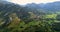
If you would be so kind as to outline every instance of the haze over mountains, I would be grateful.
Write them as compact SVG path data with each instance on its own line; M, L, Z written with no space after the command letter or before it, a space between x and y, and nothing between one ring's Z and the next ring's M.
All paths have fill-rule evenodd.
M60 9L60 1L55 1L57 2L48 3L44 4L44 3L37 4L33 3L28 3L30 4L24 5L27 7L40 9L51 10L49 11L54 10L52 11L56 10L59 11ZM8 2L4 1L0 1L1 4L1 2L4 3L8 4ZM18 5L18 4L17 3L17 5Z
M59 11L60 9L60 1L56 1L56 2L49 3L43 4L45 3L37 4L33 3L31 4L27 4L27 6L31 8L35 8L42 9L50 11Z

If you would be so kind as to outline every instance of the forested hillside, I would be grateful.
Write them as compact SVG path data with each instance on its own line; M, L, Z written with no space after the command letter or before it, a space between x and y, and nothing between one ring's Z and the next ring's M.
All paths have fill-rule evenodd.
M59 1L45 4L41 3L42 4L37 4L33 3L25 5L21 6L23 5L19 5L14 3L4 1L0 1L0 32L60 32L60 2Z

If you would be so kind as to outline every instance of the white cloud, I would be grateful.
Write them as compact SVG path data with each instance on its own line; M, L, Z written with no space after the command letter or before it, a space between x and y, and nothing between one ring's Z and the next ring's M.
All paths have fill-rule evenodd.
M45 3L49 2L60 1L60 0L11 0L9 1L14 3L21 4L25 4L34 2L35 3Z

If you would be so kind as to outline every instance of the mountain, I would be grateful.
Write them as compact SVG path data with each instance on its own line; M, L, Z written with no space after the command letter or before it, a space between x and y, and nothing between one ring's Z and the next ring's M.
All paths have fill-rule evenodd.
M9 23L10 20L12 20L10 19L10 16L14 16L14 15L17 15L15 17L17 17L23 21L26 21L27 22L31 21L32 19L37 19L39 15L40 17L46 14L52 14L54 12L55 13L56 11L60 11L60 2L52 2L52 3L46 3L46 4L41 3L41 4L35 4L36 3L28 4L24 6L18 5L19 4L11 3L12 2L0 1L0 19L3 19L6 25L6 23ZM11 15L11 14L14 14L14 15ZM10 16L9 15L10 15ZM14 17L13 18L14 18Z
M0 19L2 19L4 23L4 26L5 26L5 24L7 24L7 23L9 24L12 18L14 18L14 15L15 15L15 17L19 18L19 19L24 20L26 19L29 18L30 14L28 13L29 11L26 11L27 7L24 7L14 3L3 1L0 2ZM14 15L12 15L13 13ZM13 16L13 17L10 16Z
M46 10L54 12L59 11L60 11L60 1L56 1L56 2L49 3L43 4L45 3L37 4L34 3L28 4L25 6L29 8L34 8Z
M48 3L44 4L45 3L37 4L33 3L25 5L22 6L22 5L17 4L5 1L0 1L0 32L51 32L55 31L53 32L60 31L60 25L59 27L60 22L59 24L60 20L60 2L59 1L57 2ZM56 12L57 12L57 13L56 14ZM52 27L52 25L53 25L53 26ZM53 29L53 27L54 27L54 28Z
M2 21L3 21L3 25L10 23L10 16L8 16L14 13L18 15L18 11L19 12L21 8L24 8L20 6L20 5L9 2L3 1L1 1L0 4L0 20ZM21 14L23 15L22 12ZM18 16L17 15L17 17L18 17ZM2 19L2 20L1 20L1 19Z
M54 12L55 11L60 11L60 2L58 0L57 2L49 3L48 3L44 5L44 9L49 10Z

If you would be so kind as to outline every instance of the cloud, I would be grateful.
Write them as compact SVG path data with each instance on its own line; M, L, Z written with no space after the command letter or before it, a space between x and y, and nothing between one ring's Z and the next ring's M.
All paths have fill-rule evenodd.
M60 0L11 0L9 1L14 3L21 4L25 4L34 2L35 3L45 3L49 2L60 1Z

